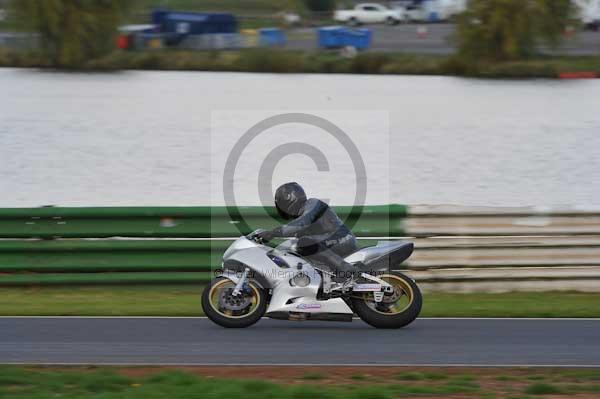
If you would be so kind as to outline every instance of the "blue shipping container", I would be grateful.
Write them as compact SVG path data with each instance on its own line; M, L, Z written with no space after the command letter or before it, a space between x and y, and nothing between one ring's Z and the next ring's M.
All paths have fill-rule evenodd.
M156 9L152 12L151 19L153 24L161 26L163 24L165 17L169 12L168 10L164 9Z
M165 34L167 44L179 44L187 35L193 35L223 33L237 33L238 27L238 22L234 15L227 13L203 13L181 12L175 12L160 10L155 10L152 15L153 22L160 27L160 31Z

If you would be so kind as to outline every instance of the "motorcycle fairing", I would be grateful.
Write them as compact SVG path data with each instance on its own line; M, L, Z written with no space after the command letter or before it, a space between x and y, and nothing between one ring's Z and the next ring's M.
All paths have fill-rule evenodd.
M227 265L234 263L250 268L252 272L260 276L259 281L264 281L272 291L271 300L266 312L266 316L283 312L292 312L317 314L354 314L342 298L336 298L325 300L317 300L317 295L322 279L320 274L314 269L312 265L303 258L292 253L276 250L266 246L258 245L245 237L239 237L227 251L224 258L224 268L222 276L227 278L236 283L240 280L240 270L228 270ZM306 274L310 279L310 283L304 287L291 284L291 280L298 274ZM276 264L269 256L274 253L287 262L290 268L283 268Z

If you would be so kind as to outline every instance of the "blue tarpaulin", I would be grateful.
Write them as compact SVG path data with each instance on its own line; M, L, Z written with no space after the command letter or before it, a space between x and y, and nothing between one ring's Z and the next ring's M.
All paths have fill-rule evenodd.
M259 35L260 45L269 47L270 46L282 46L286 44L286 38L285 34L282 29L276 28L263 28L259 30Z
M372 33L370 29L366 28L354 29L338 26L332 26L330 27L323 27L318 29L318 45L322 48L338 48L350 46L360 50L369 48L372 40Z

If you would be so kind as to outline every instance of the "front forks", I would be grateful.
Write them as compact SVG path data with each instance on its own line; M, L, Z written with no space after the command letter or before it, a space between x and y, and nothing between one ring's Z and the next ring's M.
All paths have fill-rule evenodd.
M235 287L232 293L232 295L237 297L238 296L242 293L243 288L246 283L248 274L251 270L247 267L246 266L242 275L237 282Z

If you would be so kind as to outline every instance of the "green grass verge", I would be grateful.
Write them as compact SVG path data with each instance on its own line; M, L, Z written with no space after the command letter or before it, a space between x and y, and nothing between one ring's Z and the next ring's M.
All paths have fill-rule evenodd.
M247 49L236 51L195 51L163 50L140 52L129 52L117 51L99 59L91 60L81 68L85 71L145 70L175 70L210 71L289 73L330 73L437 75L465 76L487 78L557 78L561 72L591 71L600 74L600 56L580 57L543 57L529 60L497 63L468 61L455 56L417 55L394 53L369 52L360 54L353 58L344 58L336 51L319 51L311 52L271 49ZM31 67L42 68L49 67L48 60L38 54L13 52L0 50L0 66L9 67Z
M80 367L64 368L0 366L0 397L8 399L83 398L96 397L105 399L152 398L222 398L229 397L260 398L324 398L332 399L343 398L380 399L442 396L446 398L528 398L551 394L553 398L564 398L576 394L595 394L600 392L600 386L597 382L600 377L600 370L570 370L571 375L565 375L563 371L548 369L544 370L510 369L502 370L512 375L510 382L499 382L495 377L496 370L461 370L459 374L453 370L435 368L436 379L428 378L429 373L415 372L411 374L424 376L415 380L398 379L388 373L382 377L371 375L362 379L340 377L335 371L323 369L322 378L306 378L301 368L287 369L285 378L281 378L277 369L269 371L263 369L255 374L244 370L245 379L233 379L216 368L188 368L184 371L176 368L136 368ZM529 375L535 371L553 383L530 383ZM577 377L579 373L594 374L594 379ZM236 369L230 369L229 373L236 375ZM216 378L210 374L217 374Z
M473 384L464 384L460 381L449 381L445 383L433 385L410 386L400 383L377 386L361 385L319 386L309 383L293 385L282 385L260 380L226 380L207 378L178 371L168 371L141 378L129 378L112 370L103 368L84 372L48 370L26 371L22 368L10 367L2 367L0 379L0 395L4 398L24 398L35 399L59 397L64 398L100 397L104 399L151 398L215 398L238 397L262 399L267 398L332 398L359 398L384 399L409 395L443 395L479 392L479 387Z
M0 315L77 315L86 316L103 315L126 316L201 316L200 297L203 287L199 285L151 285L149 286L117 286L6 288L1 288ZM470 294L425 293L422 315L429 317L600 317L600 294L568 292L548 292L544 293Z
M596 293L564 292L513 292L509 293L493 294L483 293L461 294L435 293L425 294L423 316L440 317L600 317L600 294Z

